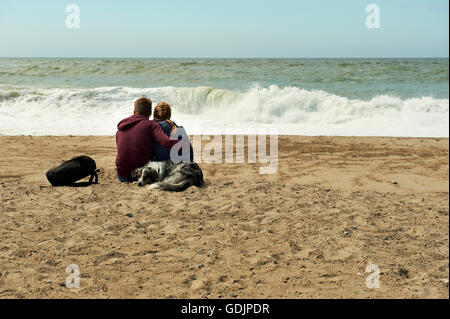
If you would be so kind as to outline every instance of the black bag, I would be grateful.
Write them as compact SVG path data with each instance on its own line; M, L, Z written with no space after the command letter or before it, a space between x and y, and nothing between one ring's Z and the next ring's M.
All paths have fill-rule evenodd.
M98 184L98 172L95 161L91 158L87 156L80 156L64 162L62 164L47 171L46 175L49 182L54 186L78 186L74 183L77 181L90 176L90 179L87 185Z

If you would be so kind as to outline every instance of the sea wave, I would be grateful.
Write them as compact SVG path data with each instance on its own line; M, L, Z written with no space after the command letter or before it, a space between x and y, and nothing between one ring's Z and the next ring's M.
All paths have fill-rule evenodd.
M118 121L132 112L133 101L140 96L150 97L154 102L166 101L173 106L173 120L180 122L189 130L191 120L204 121L210 127L214 127L221 131L234 126L274 127L284 134L319 135L401 136L448 137L449 121L449 100L430 97L403 99L387 95L379 95L366 100L351 99L319 90L306 90L295 87L280 87L273 85L266 88L255 86L245 91L236 91L204 87L163 87L155 88L103 87L93 89L14 87L0 87L0 134L9 135L100 135L113 134Z

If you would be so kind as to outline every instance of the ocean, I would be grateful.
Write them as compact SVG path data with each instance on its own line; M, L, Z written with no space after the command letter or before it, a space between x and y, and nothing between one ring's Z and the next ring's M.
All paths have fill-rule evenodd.
M132 114L134 100L142 96L151 98L155 104L164 101L172 105L174 122L185 127L189 134L202 134L244 133L253 129L276 129L279 134L296 135L430 137L449 137L449 58L431 59L121 59L103 58L89 59L67 58L0 58L0 135L114 135L118 121Z

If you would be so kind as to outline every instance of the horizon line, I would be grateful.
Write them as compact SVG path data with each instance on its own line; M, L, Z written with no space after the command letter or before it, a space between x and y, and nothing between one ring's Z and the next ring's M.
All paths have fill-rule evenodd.
M70 59L449 59L449 56L425 56L407 57L403 56L381 57L138 57L140 56L133 57L111 56L0 56L0 58L4 59L17 58L32 59L36 58L47 59L61 59L65 58Z

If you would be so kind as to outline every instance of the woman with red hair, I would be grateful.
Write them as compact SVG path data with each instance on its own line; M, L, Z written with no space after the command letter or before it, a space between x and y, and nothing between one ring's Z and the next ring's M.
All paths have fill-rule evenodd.
M171 120L172 113L171 108L169 104L165 102L161 102L155 107L154 112L154 121L157 122L167 136L178 139L179 140L183 135L188 141L190 146L190 150L189 161L193 163L194 159L193 149L188 137L183 127L179 126ZM165 161L171 159L170 154L170 149L164 147L157 143L153 143L153 159L156 161ZM178 154L181 158L183 156L181 148Z

